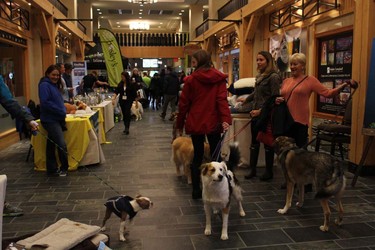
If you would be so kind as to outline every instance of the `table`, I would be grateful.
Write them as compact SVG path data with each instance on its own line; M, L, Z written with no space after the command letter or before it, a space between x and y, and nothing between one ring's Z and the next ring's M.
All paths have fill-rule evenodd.
M102 110L104 121L104 132L106 133L111 129L113 128L115 124L114 121L114 111L111 99L107 101L104 101L101 103L97 105L91 107L91 108L98 109Z
M0 249L2 249L2 230L3 212L3 207L5 199L6 190L7 176L5 175L0 175Z
M224 143L222 149L222 153L227 154L229 153L229 143L235 142L239 142L239 148L241 156L241 162L246 165L249 165L250 161L250 156L251 134L251 124L247 124L251 121L248 113L239 113L237 114L232 114L232 124L228 130L224 139ZM264 148L265 147L261 146L257 166L265 166Z
M105 162L104 154L100 145L96 130L98 131L98 111L91 114L79 115L67 115L66 120L66 126L68 130L64 132L64 136L68 151L69 170L76 170L80 166L95 164ZM47 133L40 123L40 120L36 120L39 124L39 133L31 138L31 143L34 149L34 162L35 166L34 169L38 171L46 171L46 165L45 153L46 149L46 137Z

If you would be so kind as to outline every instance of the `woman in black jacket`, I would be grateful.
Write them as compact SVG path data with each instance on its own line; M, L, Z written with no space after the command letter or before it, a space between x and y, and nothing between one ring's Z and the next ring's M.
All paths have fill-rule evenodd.
M129 130L131 118L131 107L137 96L137 86L136 84L131 82L129 74L126 72L122 72L121 75L121 79L122 79L115 90L115 94L113 97L113 104L118 94L119 96L119 103L122 111L125 130L122 132L127 135L129 134Z

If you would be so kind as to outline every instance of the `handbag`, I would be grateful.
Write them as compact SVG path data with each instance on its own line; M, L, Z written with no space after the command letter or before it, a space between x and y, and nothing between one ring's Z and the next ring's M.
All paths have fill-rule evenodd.
M256 140L268 146L272 146L274 139L278 136L285 135L288 130L290 129L294 122L294 120L290 113L288 108L286 104L291 96L292 93L297 86L305 80L309 76L305 76L303 79L294 86L285 102L279 105L274 105L272 109L266 112L269 112L265 130L259 130ZM272 124L277 124L277 126L273 127ZM274 102L274 99L269 99L268 102L271 100Z
M275 137L283 135L286 135L288 132L292 127L295 122L294 119L290 113L287 103L291 96L295 88L305 80L308 76L305 76L302 80L297 83L292 89L287 99L283 102L279 104L274 106L272 113L272 124L276 124L276 125L273 129L273 134Z
M260 130L257 135L256 140L268 146L272 146L273 143L275 138L274 137L273 133L272 128L271 122L268 122L265 130Z

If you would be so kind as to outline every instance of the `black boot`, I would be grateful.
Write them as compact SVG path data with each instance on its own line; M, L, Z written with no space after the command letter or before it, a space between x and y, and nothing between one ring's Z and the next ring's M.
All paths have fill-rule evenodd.
M202 192L200 186L200 172L199 168L197 168L191 167L191 171L192 185L193 189L192 194L192 198L195 199L201 199L202 197Z
M267 146L265 146L265 156L266 168L265 172L260 178L261 181L267 181L273 179L273 169L274 157L274 153L273 149Z
M250 179L256 176L256 168L258 160L259 152L259 146L261 145L257 144L259 145L251 145L250 150L250 173L247 175L245 175L245 179Z

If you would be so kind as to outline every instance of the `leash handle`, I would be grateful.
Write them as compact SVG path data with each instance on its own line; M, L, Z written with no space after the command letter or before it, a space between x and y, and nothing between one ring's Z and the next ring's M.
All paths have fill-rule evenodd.
M223 144L223 140L228 130L224 131L213 153L212 154L211 158L216 161L218 161L220 156L221 150Z

